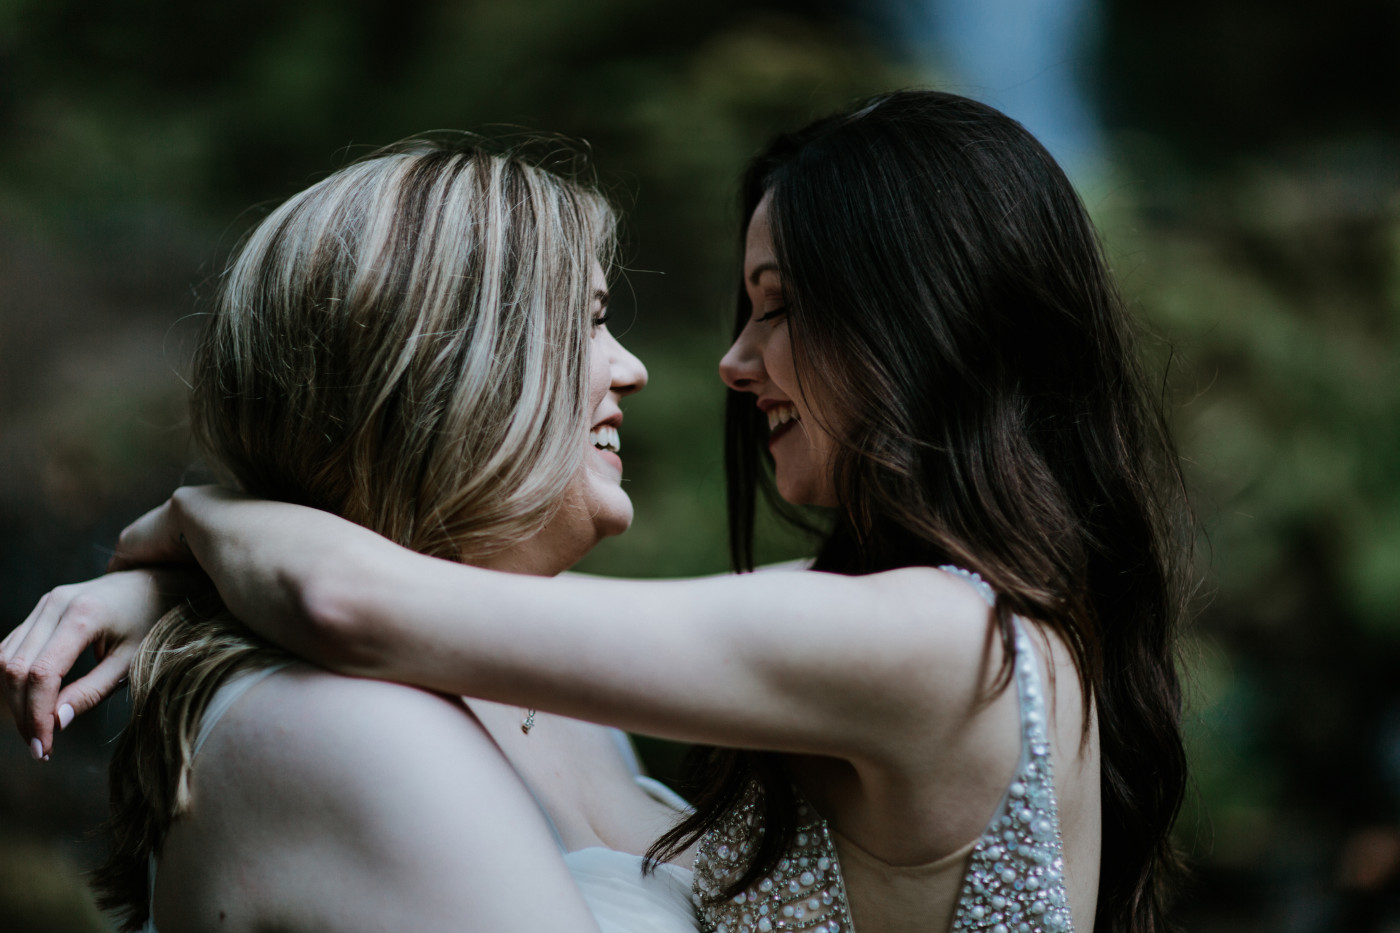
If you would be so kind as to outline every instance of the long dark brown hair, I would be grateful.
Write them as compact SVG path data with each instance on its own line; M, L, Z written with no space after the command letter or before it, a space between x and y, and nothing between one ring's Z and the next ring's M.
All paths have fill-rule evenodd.
M821 379L827 431L841 439L833 467L838 503L818 550L814 569L850 574L950 563L978 572L998 593L995 618L1007 651L994 691L1009 680L1013 615L1033 619L1058 632L1072 651L1086 699L1094 703L1100 726L1103 835L1096 931L1164 930L1166 882L1179 864L1169 840L1186 779L1174 634L1187 600L1190 526L1179 466L1161 409L1137 355L1135 337L1088 215L1061 169L1024 127L990 107L945 92L905 91L883 96L779 138L751 164L743 182L743 228L765 194L771 194L770 215L799 379ZM795 797L780 755L745 750L701 748L695 813L655 845L652 855L675 854L713 826L756 784L768 827L735 894L771 869L795 833ZM732 560L737 571L752 570L755 504L759 490L791 521L810 522L776 497L763 417L746 393L729 392L726 447ZM735 327L736 338L752 314L741 287Z

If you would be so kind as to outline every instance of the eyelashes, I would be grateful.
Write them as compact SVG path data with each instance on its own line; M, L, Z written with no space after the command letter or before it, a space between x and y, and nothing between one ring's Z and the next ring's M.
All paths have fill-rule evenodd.
M754 319L757 322L765 322L776 318L786 313L788 309L784 306L772 310Z
M610 318L610 313L606 312L595 316L592 323L594 328L602 327L607 324Z

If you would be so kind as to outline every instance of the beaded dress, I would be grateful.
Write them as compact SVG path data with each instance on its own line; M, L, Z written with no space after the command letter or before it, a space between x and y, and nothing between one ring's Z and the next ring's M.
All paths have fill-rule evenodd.
M1063 873L1063 848L1046 725L1045 699L1036 652L1021 620L1015 620L1015 676L1021 715L1021 756L1014 776L986 828L973 844L954 855L968 860L953 906L951 933L1072 933L1072 923ZM694 897L705 933L768 933L787 930L808 933L855 933L850 902L835 839L836 834L810 804L798 797L798 829L793 842L774 870L734 897L723 897L720 892L743 873L747 857L764 831L755 785L741 803L699 841L694 864ZM988 585L976 575L952 566L939 568L968 580L991 606L996 598ZM931 916L929 930L942 926Z

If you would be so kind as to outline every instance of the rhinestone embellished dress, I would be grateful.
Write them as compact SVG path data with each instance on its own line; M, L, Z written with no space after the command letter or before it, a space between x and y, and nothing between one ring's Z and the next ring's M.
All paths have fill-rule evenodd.
M987 827L973 845L957 899L950 933L1073 933L1063 870L1063 848L1046 725L1045 700L1035 652L1019 618L1015 627L1015 675L1021 711L1021 757L1014 777ZM837 849L827 822L799 797L797 835L775 869L735 897L723 897L720 893L739 876L764 829L754 786L740 805L700 840L694 864L694 897L705 933L770 933L777 930L810 933L855 933ZM990 605L995 596L981 577L958 568L940 567L969 581Z

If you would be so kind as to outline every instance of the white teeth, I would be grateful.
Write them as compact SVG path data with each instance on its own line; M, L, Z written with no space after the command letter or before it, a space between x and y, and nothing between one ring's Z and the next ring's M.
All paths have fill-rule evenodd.
M769 428L770 432L790 421L798 418L797 412L794 405L785 403L778 405L767 412Z
M593 429L589 434L589 440L592 445L600 449L608 450L616 453L620 452L620 436L617 428L605 425L601 425Z

